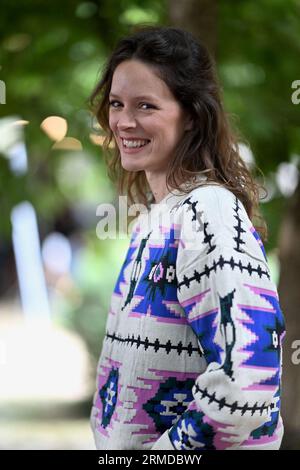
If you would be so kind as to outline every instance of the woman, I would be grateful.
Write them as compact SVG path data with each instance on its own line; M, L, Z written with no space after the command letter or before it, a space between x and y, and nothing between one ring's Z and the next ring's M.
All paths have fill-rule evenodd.
M120 41L108 61L102 78L91 97L97 119L107 135L104 148L108 154L111 140L115 142L115 154L108 164L111 178L118 182L119 194L126 188L130 202L143 202L149 211L140 215L133 224L130 245L113 292L102 350L98 364L96 389L91 415L91 424L97 449L175 449L180 450L263 449L279 449L283 434L283 427L280 410L281 349L285 328L276 288L271 278L263 243L263 228L254 228L253 221L258 213L258 188L238 152L238 147L223 109L214 64L205 47L188 32L177 28L146 25Z

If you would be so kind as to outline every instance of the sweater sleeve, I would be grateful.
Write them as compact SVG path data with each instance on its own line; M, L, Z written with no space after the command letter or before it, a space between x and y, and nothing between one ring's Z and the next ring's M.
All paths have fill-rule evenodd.
M205 221L202 225L203 230L191 241L187 243L184 237L180 237L176 264L177 286L177 297L189 324L197 337L201 351L207 362L206 371L198 376L192 390L193 399L180 417L156 442L151 449L206 450L220 450L246 448L262 440L266 442L276 439L279 425L280 398L281 356L282 341L284 334L284 321L278 299L276 288L271 279L267 262L259 236L244 226L245 235L242 247L234 242L235 232L226 227L210 238ZM250 243L246 242L249 234Z

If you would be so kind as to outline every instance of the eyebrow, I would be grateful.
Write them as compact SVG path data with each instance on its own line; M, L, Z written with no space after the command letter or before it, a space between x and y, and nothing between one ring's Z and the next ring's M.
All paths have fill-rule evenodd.
M154 96L148 95L139 95L141 96L137 96L133 99L139 99L154 100L155 102L156 98ZM110 97L120 98L119 96L113 93L110 93L109 96Z

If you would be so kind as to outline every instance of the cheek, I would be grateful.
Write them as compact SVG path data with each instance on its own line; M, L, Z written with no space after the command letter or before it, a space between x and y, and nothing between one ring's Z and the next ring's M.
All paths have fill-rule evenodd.
M109 115L109 127L112 129L116 128L115 127L115 121L111 115Z
M109 125L112 130L115 131L117 130L117 124L119 119L118 118L115 113L111 112L108 116Z

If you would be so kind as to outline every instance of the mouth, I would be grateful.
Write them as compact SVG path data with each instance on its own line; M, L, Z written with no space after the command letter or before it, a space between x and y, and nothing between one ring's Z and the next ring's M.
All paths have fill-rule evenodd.
M133 153L137 152L141 150L148 145L151 141L152 140L146 139L136 139L137 142L139 142L139 145L131 146L127 146L124 141L125 140L126 142L126 139L120 138L121 142L122 149L127 153ZM129 141L130 143L130 140Z

